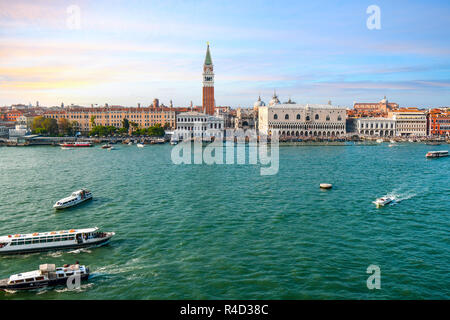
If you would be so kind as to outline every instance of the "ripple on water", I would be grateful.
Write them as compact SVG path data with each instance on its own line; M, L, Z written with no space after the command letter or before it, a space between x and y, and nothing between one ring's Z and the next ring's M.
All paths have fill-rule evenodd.
M170 159L171 146L150 146L141 150L127 147L107 153L97 148L67 152L52 147L20 148L3 148L0 160L0 180L6 188L0 188L0 234L6 234L98 226L107 231L115 231L116 235L109 245L96 248L7 257L0 258L1 276L36 269L40 263L65 264L77 260L91 267L92 277L75 293L62 288L33 292L0 293L0 298L11 299L309 299L396 299L427 298L448 299L450 283L447 276L450 247L448 216L450 209L448 184L442 182L449 179L450 159L428 161L423 157L429 147L418 144L408 144L401 148L389 148L385 146L327 147L281 147L279 173L274 176L260 176L258 166L222 166L172 165ZM76 208L55 212L51 204L82 186L93 190L94 200ZM366 288L367 267L372 264L380 265L382 275L382 290L372 291ZM397 199L393 205L378 209L370 202L384 195L393 195ZM324 181L333 183L333 189L323 192L317 186Z

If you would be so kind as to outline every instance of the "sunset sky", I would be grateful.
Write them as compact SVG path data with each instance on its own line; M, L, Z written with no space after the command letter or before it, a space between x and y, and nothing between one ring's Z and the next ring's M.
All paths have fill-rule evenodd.
M42 1L0 0L0 106L18 103L47 105L73 104L88 105L92 104L149 105L155 96L167 105L172 98L175 106L188 106L191 100L197 105L201 104L202 65L208 40L216 73L215 91L216 105L251 106L259 94L268 103L275 88L282 102L290 98L299 103L326 103L329 99L335 104L352 106L353 101L368 102L378 101L384 97L403 106L450 106L450 1L233 1L170 1ZM369 30L366 25L368 5L377 4L381 10L381 30ZM73 14L66 12L71 5L80 7L80 29L73 28Z

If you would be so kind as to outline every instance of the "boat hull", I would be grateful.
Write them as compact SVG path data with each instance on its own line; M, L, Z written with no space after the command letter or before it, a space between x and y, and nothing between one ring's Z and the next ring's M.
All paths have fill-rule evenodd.
M373 203L378 207L387 205L391 203L392 203L393 200L389 200L389 201L382 202L378 202L374 201Z
M57 210L60 210L68 208L75 206L76 206L87 201L92 200L92 195L84 199L80 199L79 201L71 203L72 204L62 205L56 205L52 206Z
M113 235L109 235L103 239L93 242L82 243L76 244L71 244L59 246L47 247L33 248L29 248L21 250L0 251L0 255L7 255L28 254L33 253L50 251L67 250L71 250L85 248L98 246L107 245Z
M0 280L0 290L30 290L42 288L46 287L62 285L66 285L67 283L68 277L63 277L65 278L61 278L45 280L37 282L26 283L14 284L7 284L8 279L4 279ZM80 275L81 281L85 281L89 279L90 274L82 274L84 275Z

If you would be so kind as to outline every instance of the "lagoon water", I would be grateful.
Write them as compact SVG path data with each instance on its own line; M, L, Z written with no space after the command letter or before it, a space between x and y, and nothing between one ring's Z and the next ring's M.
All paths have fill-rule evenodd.
M170 145L149 145L142 149L135 146L119 145L116 150L107 151L96 147L87 149L65 150L55 147L0 148L0 235L97 226L117 233L110 244L100 248L0 257L0 278L6 278L11 274L35 269L42 263L64 264L78 261L91 267L92 277L78 292L62 288L25 292L0 292L0 299L429 299L450 299L449 267L450 263L450 158L427 160L424 154L430 150L449 150L448 145L433 147L422 144L402 144L391 148L385 143L375 146L280 146L280 165L278 175L260 176L260 165L172 165ZM52 208L53 202L82 187L87 187L93 192L94 200L75 208L57 212ZM366 285L368 265L378 265L381 270L381 290L369 290ZM395 195L396 204L378 209L370 202L386 194ZM319 190L320 182L333 183L333 190Z

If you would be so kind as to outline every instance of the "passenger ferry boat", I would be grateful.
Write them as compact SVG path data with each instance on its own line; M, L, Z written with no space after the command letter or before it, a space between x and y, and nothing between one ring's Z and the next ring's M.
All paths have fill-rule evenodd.
M9 278L0 280L0 290L19 290L36 289L50 286L63 285L67 284L69 278L78 275L81 281L88 280L90 273L88 266L80 265L78 263L71 265L67 264L62 267L56 268L56 264L44 264L40 265L38 270L11 275Z
M76 147L92 147L92 144L88 142L76 142L74 143L64 143L60 144L60 146L65 148Z
M77 205L88 200L92 200L92 193L88 190L84 189L80 189L72 193L71 196L62 199L56 202L53 206L56 209L63 209Z
M427 159L428 158L448 157L446 156L448 156L448 151L431 151L426 154Z
M373 202L377 207L384 206L394 201L394 198L389 196L385 196L377 199Z
M113 232L99 232L97 227L93 228L77 229L27 234L19 234L3 236L0 237L0 254L19 254L64 249L74 249L92 246L103 245L109 242L109 240L116 234Z

